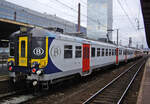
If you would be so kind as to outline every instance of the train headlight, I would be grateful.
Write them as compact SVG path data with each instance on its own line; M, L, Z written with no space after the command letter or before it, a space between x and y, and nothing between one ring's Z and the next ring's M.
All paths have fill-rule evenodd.
M9 61L11 62L8 62L8 66L13 66L13 61Z
M37 65L33 64L32 63L32 67L35 67Z
M41 70L36 71L37 76L38 75L42 75L43 71L43 69L39 69Z
M33 81L33 86L35 86L39 83L37 81Z
M12 64L12 62L9 62L8 65L11 66Z

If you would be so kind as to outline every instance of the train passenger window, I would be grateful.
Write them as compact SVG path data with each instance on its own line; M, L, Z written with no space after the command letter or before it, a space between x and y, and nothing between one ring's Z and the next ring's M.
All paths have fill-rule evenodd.
M114 48L113 51L113 55L117 55L114 53L116 53Z
M25 41L21 41L21 57L25 57Z
M129 50L126 50L127 55L129 55Z
M129 56L130 54L130 49L128 52Z
M112 57L114 54L114 49L112 49Z
M108 56L108 49L106 49L106 56Z
M113 52L112 54L114 57L115 53L115 49L113 49L112 52Z
M109 56L111 56L111 49L109 49Z
M125 55L125 50L123 50L123 55Z
M95 57L95 49L96 48L92 47L91 52L91 57Z
M97 48L97 56L100 56L100 48Z
M122 50L119 50L119 55L122 55Z
M76 49L75 52L75 58L80 58L81 56L81 51L82 53L81 48L81 46L76 46L75 49Z
M64 58L72 58L72 45L65 45L64 48Z
M104 56L104 48L102 48L102 56Z

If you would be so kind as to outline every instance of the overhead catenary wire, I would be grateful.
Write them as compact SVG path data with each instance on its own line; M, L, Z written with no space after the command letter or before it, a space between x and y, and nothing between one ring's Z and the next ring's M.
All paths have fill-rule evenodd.
M54 0L56 1L62 5L68 8L77 13L79 12L75 9L62 2L58 0ZM91 21L95 23L97 23L97 20L94 19L82 13L80 14L85 17L86 17ZM99 24L107 29L109 27L107 26L106 26L101 23Z
M135 26L132 22L128 14L125 10L120 1L118 0L117 1L123 11L127 17L129 21L133 28L133 30L134 28L136 32L137 30Z
M72 17L76 19L77 17L74 15L72 15L67 12L63 11L63 9L61 9L59 10L65 14L63 15L66 15L70 17ZM41 4L49 8L54 10L55 11L56 11L56 8L54 8L48 4L42 3ZM56 12L53 12L54 16L56 13ZM82 19L82 18L81 17L81 19Z

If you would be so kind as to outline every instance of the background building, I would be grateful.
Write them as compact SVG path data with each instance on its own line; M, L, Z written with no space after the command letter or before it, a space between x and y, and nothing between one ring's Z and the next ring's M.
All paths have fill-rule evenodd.
M77 30L77 24L73 23L58 17L54 15L50 15L45 13L41 13L27 8L25 8L21 6L8 2L4 0L0 0L0 18L3 18L13 20L20 22L27 23L33 25L45 27L56 27L60 28L64 30L64 32L76 32ZM81 26L81 33L82 31L85 35L86 33L86 28Z
M87 9L87 16L88 14L87 23L87 35L88 37L101 40L106 39L112 40L112 0L88 0L87 3L88 4Z

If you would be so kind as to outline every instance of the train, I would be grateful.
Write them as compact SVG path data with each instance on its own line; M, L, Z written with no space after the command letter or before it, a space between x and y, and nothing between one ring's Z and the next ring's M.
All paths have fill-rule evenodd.
M10 55L8 59L8 65L9 75L11 79L15 82L16 81L18 77L23 77L34 86L38 84L40 84L44 88L48 88L47 86L56 82L64 79L67 77L76 75L85 76L90 75L94 70L98 70L102 67L115 64L116 65L117 65L121 62L126 62L131 59L137 58L142 56L142 50L124 47L122 46L118 46L114 44L106 43L102 42L81 37L67 35L54 31L42 28L36 27L34 28L24 28L20 29L20 31L14 33L15 38L11 40L10 41L9 50L10 48Z

